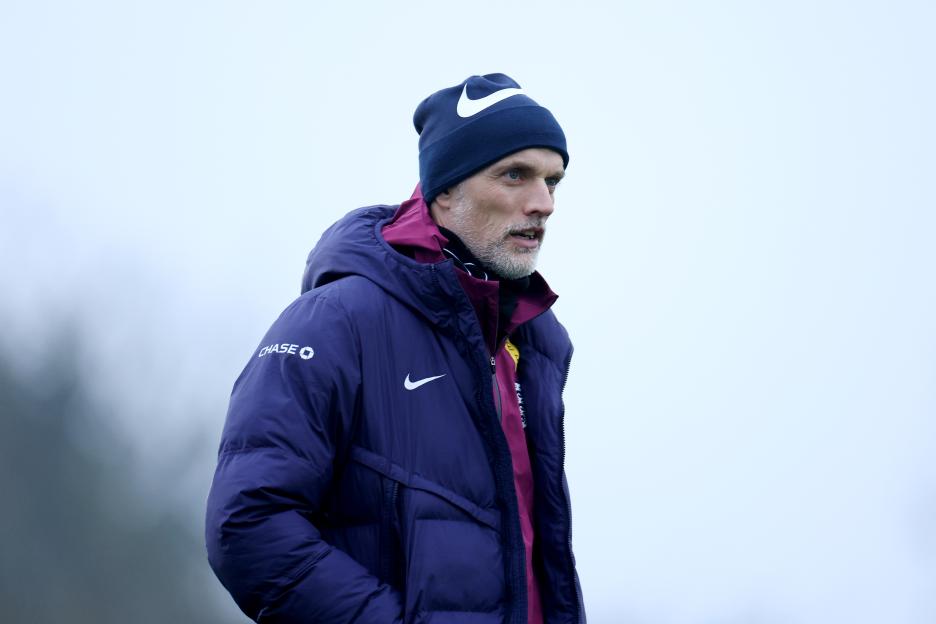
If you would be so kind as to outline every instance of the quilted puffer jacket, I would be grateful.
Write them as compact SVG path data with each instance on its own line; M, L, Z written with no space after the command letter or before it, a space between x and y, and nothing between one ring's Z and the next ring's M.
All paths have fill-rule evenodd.
M378 206L355 210L326 231L310 256L302 294L273 324L234 385L207 507L206 538L210 565L243 611L256 622L518 624L527 621L525 559L509 450L494 404L491 365L475 312L458 281L451 261L423 265L394 250L379 234L396 207ZM586 621L571 545L570 500L564 472L563 391L572 351L568 335L549 310L518 328L511 337L524 355L517 376L523 388L527 438L535 485L534 522L537 540L534 556L545 621L554 624Z

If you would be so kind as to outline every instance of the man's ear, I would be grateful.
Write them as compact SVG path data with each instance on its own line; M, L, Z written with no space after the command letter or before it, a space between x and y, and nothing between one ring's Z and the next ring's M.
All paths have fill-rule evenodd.
M451 198L451 189L447 189L439 193L433 201L433 205L434 204L438 203L440 208L447 210L450 208Z
M429 212L432 219L436 224L444 227L447 222L446 216L451 206L451 195L448 189L436 195L429 207Z

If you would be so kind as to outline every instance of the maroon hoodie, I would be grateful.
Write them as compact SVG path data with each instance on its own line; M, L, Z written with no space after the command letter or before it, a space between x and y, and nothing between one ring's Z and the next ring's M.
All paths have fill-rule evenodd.
M526 553L526 568L529 624L543 624L543 619L539 588L533 571L532 556L534 546L533 509L534 486L526 437L524 432L525 422L522 405L522 389L517 382L517 368L522 355L508 338L513 330L547 310L557 298L537 272L532 275L527 289L517 294L516 304L505 327L497 327L500 310L500 282L476 278L464 271L457 271L458 278L474 307L486 341L494 355L496 390L495 402L501 408L501 422L511 454L521 527ZM391 221L381 230L385 240L399 251L420 262L435 263L448 259L443 251L450 243L434 222L417 186L411 198L401 205Z

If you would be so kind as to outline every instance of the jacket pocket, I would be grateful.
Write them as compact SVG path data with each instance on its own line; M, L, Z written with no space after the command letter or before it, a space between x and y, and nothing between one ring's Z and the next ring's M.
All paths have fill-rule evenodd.
M392 536L392 549L381 548L381 573L399 581L404 600L405 622L434 621L432 615L473 612L473 617L488 617L498 621L506 600L506 589L500 511L483 507L443 485L406 469L384 457L356 445L351 450L351 460L381 477L381 525L385 534Z
M402 545L400 533L400 525L398 507L400 483L381 474L381 483L382 503L380 507L379 556L378 576L385 582L397 588L401 588L403 584Z
M470 516L478 522L496 531L500 532L500 514L496 509L483 508L465 497L437 483L419 475L408 471L384 457L355 445L351 450L351 459L379 473L388 479L411 489L427 492L441 498Z

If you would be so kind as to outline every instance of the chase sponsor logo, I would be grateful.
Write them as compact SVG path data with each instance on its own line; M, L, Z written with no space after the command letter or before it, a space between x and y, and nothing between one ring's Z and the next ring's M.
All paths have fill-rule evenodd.
M307 346L300 348L298 344L282 343L280 344L274 344L266 346L260 349L258 357L264 357L268 355L274 354L293 355L298 354L302 359L307 360L311 359L314 355L314 351L311 347Z

